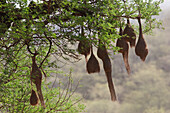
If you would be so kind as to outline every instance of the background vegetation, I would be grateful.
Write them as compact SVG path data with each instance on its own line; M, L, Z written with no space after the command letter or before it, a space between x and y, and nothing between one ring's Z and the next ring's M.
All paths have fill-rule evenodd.
M168 14L169 8L168 1L164 1L166 2L162 5L163 10L157 18L163 21L164 30L156 29L154 30L152 35L145 35L145 38L148 44L149 52L146 62L141 62L139 58L135 56L134 49L130 49L130 54L129 59L132 72L131 78L126 72L121 54L112 54L112 51L109 52L113 55L112 65L113 73L112 75L116 89L119 102L114 102L110 101L109 90L107 86L107 82L105 76L104 71L102 71L98 74L87 74L86 70L85 65L84 57L82 57L83 60L77 63L69 65L64 68L66 73L69 66L74 70L73 75L75 79L80 79L82 87L77 90L78 94L85 95L84 102L86 106L86 113L169 113L170 111L170 80L169 75L170 77L170 52L169 54L170 48L170 37L169 39L170 33L170 23ZM100 65L102 64L100 61Z
M86 1L76 0L71 1L65 0L50 0L49 3L44 0L44 2L37 0L39 2L27 2L27 0L2 0L0 6L0 59L0 107L1 112L68 112L72 113L81 112L85 109L85 103L87 112L118 113L154 113L156 112L165 113L169 111L169 102L168 100L170 95L168 91L169 80L168 75L169 68L168 57L169 59L167 44L168 46L169 41L165 34L159 33L155 29L153 37L146 35L149 48L149 55L147 58L146 63L142 63L138 57L134 54L134 50L131 49L129 58L132 71L131 77L128 77L122 59L119 54L114 55L116 49L113 44L119 36L120 38L118 29L121 21L123 26L126 26L126 18L135 19L138 17L140 11L143 21L143 30L149 34L151 33L154 28L160 28L161 23L156 19L152 18L153 16L158 15L161 10L159 6L164 0L159 0L156 2L149 0L147 4L141 0L132 0L127 4L121 0L102 0L98 2L91 0ZM80 40L88 39L93 46L98 46L98 38L105 42L112 59L112 66L114 83L116 87L116 91L118 96L118 102L111 102L105 75L103 70L98 74L92 74L88 75L85 68L85 61L74 63L80 59L76 51L75 46ZM40 106L30 106L29 99L31 92L30 76L32 60L30 59L34 52L38 52L38 56L36 58L37 63L47 75L47 81L43 80L42 89L46 104L46 110ZM132 21L137 33L138 31L138 25L135 25L136 20ZM84 98L83 103L79 103L82 97ZM83 29L86 36L82 36ZM166 18L162 18L166 22ZM128 11L126 6L129 6ZM70 64L68 62L74 62Z

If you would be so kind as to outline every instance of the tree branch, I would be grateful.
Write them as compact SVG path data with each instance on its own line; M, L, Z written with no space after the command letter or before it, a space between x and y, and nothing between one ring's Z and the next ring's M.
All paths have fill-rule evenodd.
M48 38L46 33L44 32L45 37L47 38L50 44L49 47L49 49L45 57L41 63L40 64L39 68L41 68L42 65L47 58L51 50L52 44L52 43L51 39Z
M34 53L30 50L29 45L30 40L26 40L25 43L27 46L27 48L28 52L32 54L32 55L36 54Z

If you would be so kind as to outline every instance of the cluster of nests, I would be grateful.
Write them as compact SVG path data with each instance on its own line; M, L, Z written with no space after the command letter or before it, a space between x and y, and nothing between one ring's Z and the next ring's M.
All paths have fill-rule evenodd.
M142 27L140 18L138 18L139 28L139 38L137 44L136 43L136 35L133 28L132 27L130 23L129 19L127 19L127 24L123 32L121 26L120 29L120 34L118 34L122 37L121 38L117 40L116 46L122 48L118 51L121 53L122 53L123 58L127 72L129 75L130 73L130 67L128 61L128 56L129 46L128 44L129 42L131 47L135 47L135 51L136 55L140 57L142 61L145 61L146 57L148 54L147 44L146 43L144 39L142 31Z
M129 47L128 43L130 43L130 46L135 48L136 55L140 57L142 61L145 61L145 59L148 53L148 51L146 43L143 37L141 22L140 18L138 18L139 28L139 38L137 44L136 43L136 35L133 28L132 28L130 24L129 19L127 20L127 24L123 32L121 26L120 27L120 34L118 34L122 37L118 39L116 45L116 46L122 48L118 51L121 53L122 53L126 69L129 75L130 73L130 67L128 61L128 53ZM45 109L45 105L44 100L41 89L42 74L40 68L37 66L36 61L36 55L38 54L36 54L32 57L32 61L31 80L31 86L33 82L34 83L36 87L37 91L34 90L32 86L32 89L30 99L30 104L33 105L37 105L40 99L41 104ZM114 86L112 79L112 71L111 62L106 48L104 43L103 42L99 40L99 43L97 51L97 56L102 60L103 64L103 66L107 79L110 92L111 98L112 101L116 101L117 99ZM93 55L93 50L92 46L89 42L88 40L81 40L79 43L78 48L78 52L83 55L85 56L87 65L86 64L87 71L89 74L93 73L100 72L100 68L99 63L94 54ZM87 57L90 53L91 51L91 55L89 59L87 61ZM83 28L82 31L83 33Z
M131 47L135 47L135 51L136 55L140 57L142 61L145 61L148 51L146 43L143 36L142 29L141 21L140 17L136 19L138 19L139 27L139 38L137 44L136 43L136 35L134 31L134 30L130 24L130 22L128 18L127 20L127 24L123 32L121 25L120 28L120 34L118 34L122 37L118 39L115 46L120 48L119 53L122 53L123 58L127 72L129 75L130 73L130 67L128 61L128 59L129 43ZM112 71L110 58L109 58L107 50L104 43L99 40L99 44L97 50L97 56L102 60L103 64L103 66L107 79L111 97L112 102L117 100L117 96L116 95L115 90L112 79L111 73ZM89 40L80 40L79 44L78 45L78 52L86 57L86 65L87 71L89 74L92 73L100 72L100 68L99 63L94 54L93 53L92 45L87 41ZM90 53L91 51L91 55L89 59L87 61L87 57Z

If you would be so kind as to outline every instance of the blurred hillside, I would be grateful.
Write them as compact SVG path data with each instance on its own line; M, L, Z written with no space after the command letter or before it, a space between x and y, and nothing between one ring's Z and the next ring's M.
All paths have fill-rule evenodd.
M100 74L87 74L86 69L85 61L83 56L81 61L74 64L65 65L63 69L67 70L71 67L73 70L72 76L74 81L80 80L81 87L78 88L76 93L81 96L85 96L83 101L86 106L86 113L170 113L170 76L170 33L170 18L169 13L170 7L169 9L170 4L169 0L165 0L164 6L162 4L163 11L160 15L159 18L163 20L163 25L166 30L155 29L152 35L144 35L144 39L145 38L148 45L149 53L145 62L143 62L135 55L134 48L130 48L129 61L131 68L133 74L129 78L126 72L121 54L112 55L113 58L112 63L112 71L113 69L112 75L116 89L117 94L119 102L113 102L110 100L110 96L108 87L101 60L99 58L101 70ZM49 81L53 81L52 77Z

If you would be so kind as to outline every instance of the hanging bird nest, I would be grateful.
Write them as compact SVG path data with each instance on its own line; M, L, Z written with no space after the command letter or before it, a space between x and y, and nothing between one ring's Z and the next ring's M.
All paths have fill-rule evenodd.
M126 69L127 72L130 76L131 71L130 66L128 60L128 51L124 51L126 52L122 53L124 62Z
M146 57L148 54L147 44L146 43L144 39L142 31L142 27L140 18L138 18L139 28L139 38L137 44L135 48L135 51L136 55L140 57L142 61L145 61Z
M140 57L142 61L145 61L147 54L148 56L148 51L146 43L143 37L143 35L140 35L136 46L135 51L136 55Z
M42 106L45 107L44 99L42 94L41 87L42 78L42 74L39 68L36 63L36 57L35 59L36 55L35 54L32 58L32 63L31 78L31 83L34 83L36 85L37 91L38 96L40 100Z
M116 46L117 47L119 47L120 48L118 52L123 53L125 50L126 52L126 43L127 43L123 37L122 34L123 36L122 27L120 25L120 32L119 30L120 33L119 34L121 37L117 39Z
M100 68L99 63L95 56L94 56L92 48L91 49L91 55L87 63L87 71L89 74L92 73L100 72Z
M124 50L125 48L124 47L126 42L125 41L122 37L121 39L117 39L116 46L117 47L121 48L117 51L120 53L122 53L126 50Z
M39 100L35 91L32 89L31 94L30 100L30 104L34 106L37 105Z
M107 58L108 55L105 45L102 43L101 42L99 39L99 43L97 51L97 55L100 59L104 60L106 56Z
M112 76L111 72L112 74L111 62L109 57L104 57L106 58L102 60L103 62L103 66L107 79L110 93L111 97L112 102L113 101L116 101L117 99L115 90L114 85L112 80Z
M86 61L87 63L87 57L90 53L90 44L88 40L81 40L80 42L79 40L78 48L79 49L77 49L79 53L85 56Z
M128 58L129 46L127 42L126 40L125 42L125 38L121 37L120 39L117 39L116 46L117 47L121 48L118 52L122 53L123 58L126 69L128 74L130 75L130 68L128 60ZM122 29L120 26L120 34L118 35L122 36Z
M111 98L112 101L116 101L117 100L115 91L114 86L112 79L111 72L112 74L111 62L109 57L108 54L107 50L105 46L101 41L102 40L99 40L99 44L97 52L97 56L103 61L103 66L107 79L110 93L111 97Z
M125 41L129 42L131 47L134 47L136 43L136 35L134 29L131 27L129 19L127 20L127 24L123 32L123 35L126 35L124 37Z
M103 67L105 72L111 72L112 68L111 70L111 62L109 57L105 57L105 59L103 59Z

